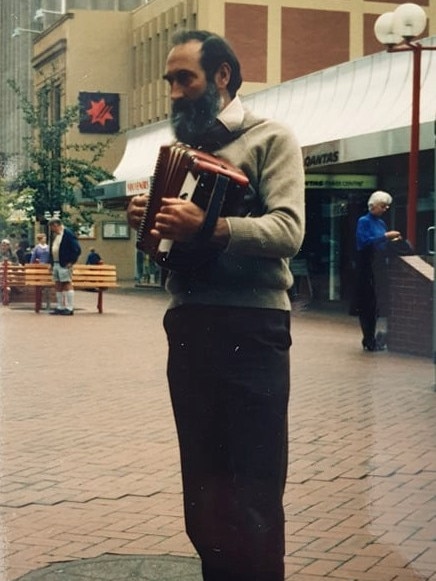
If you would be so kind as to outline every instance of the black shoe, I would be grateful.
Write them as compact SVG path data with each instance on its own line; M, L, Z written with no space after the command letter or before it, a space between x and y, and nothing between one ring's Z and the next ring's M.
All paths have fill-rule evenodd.
M379 345L375 339L371 340L363 339L362 342L362 346L364 350L372 352L379 351L381 351L385 349L385 347L381 345Z
M49 314L52 315L62 315L64 309L56 308L53 310L49 311Z
M70 316L74 315L74 310L68 309L64 309L58 314L66 316Z

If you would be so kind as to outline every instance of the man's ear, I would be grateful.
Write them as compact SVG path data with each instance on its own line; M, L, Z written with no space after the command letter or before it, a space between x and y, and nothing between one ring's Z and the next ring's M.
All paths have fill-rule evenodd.
M216 85L219 90L226 90L230 81L231 75L231 67L227 62L223 62L220 66L215 74L215 81Z

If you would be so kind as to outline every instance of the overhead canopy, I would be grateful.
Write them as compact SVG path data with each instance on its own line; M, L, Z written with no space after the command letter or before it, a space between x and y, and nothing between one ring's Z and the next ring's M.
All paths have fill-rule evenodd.
M174 139L171 130L169 122L165 121L145 126L128 132L127 145L122 159L119 165L114 172L114 175L117 180L130 181L140 180L150 177L153 173L159 149L161 145L169 143Z
M410 51L390 53L384 51L373 55L338 65L243 97L243 103L257 115L276 119L292 128L302 146L305 157L323 162L315 165L342 163L409 152L410 137L413 63L413 56ZM129 132L125 153L114 173L116 180L125 182L148 179L153 173L159 147L173 139L168 120L134 130ZM420 149L430 149L434 147L434 126L436 107L436 52L423 50L422 55L421 86L421 130ZM422 41L423 46L436 46L436 35Z

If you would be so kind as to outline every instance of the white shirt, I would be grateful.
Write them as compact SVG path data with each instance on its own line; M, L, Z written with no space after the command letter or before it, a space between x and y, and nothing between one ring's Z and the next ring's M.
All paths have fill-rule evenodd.
M234 131L240 128L242 124L244 117L244 111L242 103L239 97L237 96L218 114L217 119L230 131Z
M52 251L53 261L55 262L59 262L59 250L61 242L63 237L64 229L62 228L61 232L57 233L53 241L52 247Z

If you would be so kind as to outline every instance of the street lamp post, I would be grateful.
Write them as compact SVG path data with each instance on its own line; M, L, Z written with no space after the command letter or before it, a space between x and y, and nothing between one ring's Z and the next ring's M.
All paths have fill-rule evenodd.
M418 168L420 137L420 105L421 61L422 51L431 50L436 50L436 46L424 46L414 40L418 36L424 31L427 21L427 16L423 8L413 3L408 3L398 6L394 11L382 14L375 22L374 30L376 38L387 47L388 52L398 52L411 51L413 56L412 103L412 109L409 162L407 216L407 238L412 246L416 246L416 227L418 184Z

